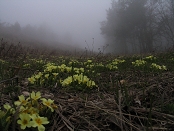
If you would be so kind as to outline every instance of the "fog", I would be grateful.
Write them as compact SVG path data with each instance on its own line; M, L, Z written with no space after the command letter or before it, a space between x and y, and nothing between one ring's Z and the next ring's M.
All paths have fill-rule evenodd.
M29 24L34 27L44 26L48 31L53 33L56 41L67 44L75 45L79 47L92 49L96 50L104 45L104 39L101 33L100 26L101 28L100 22L106 20L106 11L111 5L111 0L48 0L50 1L42 0L0 0L0 22L5 22L10 24L14 24L15 22L19 23L22 28ZM93 44L94 39L94 46Z

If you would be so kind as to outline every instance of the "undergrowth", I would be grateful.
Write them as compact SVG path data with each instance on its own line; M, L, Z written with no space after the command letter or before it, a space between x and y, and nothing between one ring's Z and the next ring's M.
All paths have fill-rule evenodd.
M0 97L0 102L1 106L0 113L0 128L5 131L10 130L16 131L21 129L30 130L57 130L103 130L107 131L114 130L120 130L124 131L135 130L170 130L174 129L174 76L174 53L172 52L156 53L144 55L122 56L115 57L110 55L98 54L92 53L78 56L57 55L50 55L48 51L43 54L35 50L37 49L30 49L18 44L16 45L10 45L2 40L0 44L0 88L1 92ZM43 99L32 104L33 101L28 96L34 92L40 92L39 99L42 95ZM48 125L42 126L36 125L34 126L30 125L30 121L32 124L36 118L44 120ZM37 113L33 112L32 115L26 115L26 110L32 107L38 106ZM43 111L39 117L39 110L46 110L43 103L48 100L47 105L51 112L43 113ZM17 104L13 104L22 99L29 101L32 103L27 105ZM25 119L28 120L26 126L22 126L21 121ZM54 102L55 104L49 107L49 102ZM54 111L52 110L52 106L54 106ZM21 108L23 105L26 109ZM43 104L38 104L40 102Z

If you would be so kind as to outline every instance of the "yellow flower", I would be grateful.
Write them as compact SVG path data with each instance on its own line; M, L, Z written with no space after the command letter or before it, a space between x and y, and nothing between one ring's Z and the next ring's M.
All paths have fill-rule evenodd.
M84 68L82 68L78 69L82 72L84 72Z
M92 64L88 67L93 68L95 66Z
M47 65L46 69L43 71L45 72L49 71L47 72L52 72L52 70L54 70L58 67L52 64L49 65Z
M38 114L39 112L40 111L36 108L32 107L28 108L30 107L25 107L21 106L19 110L21 112L19 113L24 113L32 115L33 114Z
M92 80L88 81L87 82L87 86L89 87L96 86L94 81L90 81Z
M30 67L30 64L24 64L23 67Z
M92 63L92 60L87 60L87 63Z
M67 65L63 64L59 67L61 72L64 72L65 68L66 70L66 66Z
M32 84L35 84L33 83L37 80L33 77L29 78L28 77L28 81Z
M105 66L111 70L114 69L118 69L117 65L114 65L110 63L111 64L108 64Z
M32 107L28 109L28 113L32 115L33 114L38 114L39 112L40 111L36 108Z
M37 116L34 114L31 116L32 120L30 123L31 123L32 127L38 127L38 131L45 131L45 126L44 128L43 124L48 124L49 122L46 117L43 117Z
M45 78L47 78L48 80L49 74L45 74Z
M35 74L35 78L38 79L42 76L42 73L40 71L36 76Z
M52 112L54 111L52 107L52 105L54 101L55 100L48 99L48 100L44 98L40 99L42 100L43 104L44 105L51 109L51 113Z
M89 79L88 77L83 75L84 74L80 74L78 80L79 84L81 83L85 83L90 80Z
M76 81L77 79L78 81L79 75L75 74L77 75L73 75L73 79Z
M59 73L51 73L56 77L58 74Z
M71 61L70 60L69 65L72 65L73 62Z
M66 71L69 72L73 71L72 70L72 67L66 67Z
M21 125L21 129L25 129L27 127L31 127L32 123L30 122L30 118L31 119L29 114L23 113L21 114L19 114L19 118L21 119L16 122Z
M67 86L67 85L71 84L72 81L72 77L70 77L66 78L62 83L62 86Z
M19 111L23 113L27 113L28 115L28 107L20 106Z
M152 63L151 66L153 68L161 70L167 70L166 66L163 65L161 66L154 63Z
M141 66L146 64L146 61L142 60L136 60L136 61L131 63L135 66Z
M162 65L162 69L165 70L167 70L166 66Z
M149 56L145 57L145 59L147 59L152 60L157 58L152 55Z
M19 100L14 102L14 104L18 106L22 104L22 105L26 105L28 103L28 99L24 99L26 98L22 95L18 96L19 98Z
M79 73L79 68L74 68L74 70L78 75Z
M32 99L35 100L39 99L40 97L41 99L41 93L39 92L35 93L33 90L31 94L30 94Z
M63 64L62 63L61 68L65 68L66 66L67 65Z

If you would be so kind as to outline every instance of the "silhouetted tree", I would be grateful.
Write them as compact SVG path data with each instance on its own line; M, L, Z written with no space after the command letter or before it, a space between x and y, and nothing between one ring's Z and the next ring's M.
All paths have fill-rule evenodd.
M101 33L105 36L107 43L111 43L111 47L122 47L118 49L127 54L128 48L130 52L131 51L136 51L136 50L142 53L148 52L152 52L155 48L155 44L158 44L157 40L160 35L160 31L162 30L161 26L161 22L159 20L159 12L158 14L160 0L131 0L127 1L121 0L115 1L113 0L111 4L111 9L110 7L107 11L107 21L105 21L101 22Z
M160 30L161 34L161 36L165 39L166 43L170 46L170 45L174 47L174 1L172 0L166 0L168 1L164 1L160 3L160 7L159 14L160 14L159 21L160 21L162 30Z
M128 2L126 1L121 1L115 2L117 1L112 1L111 5L112 7L107 10L107 21L105 21L101 22L101 33L106 36L107 42L109 42L110 46L113 46L112 42L113 43L115 43L115 48L117 48L117 50L121 50L121 52L126 52L127 48L127 46L126 41L130 33L130 32L129 28L127 24L126 17L125 15Z

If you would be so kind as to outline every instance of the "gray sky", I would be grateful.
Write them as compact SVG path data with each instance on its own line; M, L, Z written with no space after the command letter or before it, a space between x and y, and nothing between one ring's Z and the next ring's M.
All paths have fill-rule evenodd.
M92 42L92 38L94 38L94 45L96 50L99 46L100 48L103 43L104 45L104 40L100 34L100 24L99 22L106 20L106 11L110 6L112 1L108 0L0 0L0 21L3 22L7 22L13 24L16 22L19 22L21 26L25 26L25 25L29 24L33 26L45 25L52 30L58 34L58 37L60 41L61 41L65 40L65 36L70 36L68 37L72 39L72 44L77 43L86 47L85 39L91 48Z

